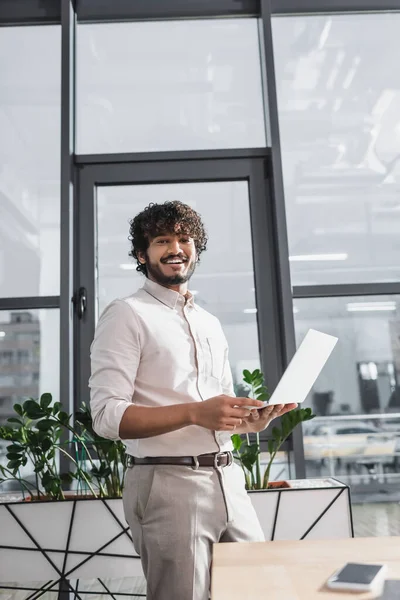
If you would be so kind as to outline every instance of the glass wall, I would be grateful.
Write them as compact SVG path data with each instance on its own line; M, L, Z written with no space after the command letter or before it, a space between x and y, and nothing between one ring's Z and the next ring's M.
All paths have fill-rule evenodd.
M257 19L213 19L209 20L194 20L98 24L79 24L77 30L77 151L82 154L121 152L147 152L169 150L191 150L220 148L266 147Z
M58 296L60 292L60 184L61 92L61 27L57 25L41 26L2 27L0 38L0 151L1 158L0 179L0 426L13 414L13 405L29 398L37 398L42 392L51 392L55 400L59 400L60 371L59 360L60 330L58 309L40 309L44 296ZM0 464L5 462L5 449L8 444L0 441ZM32 475L32 467L28 463L23 474L29 479ZM0 492L8 489L13 484L2 484ZM29 301L37 308L29 309ZM28 307L21 309L21 304Z
M136 272L136 264L128 255L130 248L128 239L130 219L152 202L161 203L168 200L177 199L190 205L201 214L209 237L207 248L190 282L190 288L195 296L196 303L219 318L229 343L231 364L236 387L242 382L242 370L259 368L259 351L251 234L248 185L246 181L213 182L97 187L97 298L99 315L113 298L131 295L144 284L144 276Z
M0 41L0 154L1 158L0 184L0 297L14 297L58 295L60 291L59 276L60 246L60 92L61 26L28 27L2 27Z
M400 167L400 71L393 68L393 60L400 48L398 33L400 14L339 15L282 17L273 19L273 26L280 127L292 285L301 285L396 281L400 280L400 202L399 189Z
M376 295L376 287L368 294L368 285L400 281L400 203L399 199L400 167L398 147L400 140L400 74L391 66L399 48L398 30L400 14L340 14L274 18L273 26L279 113L292 286L297 286L294 304L296 339L298 345L310 327L335 335L340 340L306 402L318 416L304 427L304 441L307 476L331 474L351 483L354 497L359 493L382 491L393 492L400 479L400 423L399 296ZM302 297L303 286L330 285L326 297ZM352 296L347 298L338 286L336 295L333 285L351 284Z
M13 410L13 404L22 403L29 398L38 398L43 392L51 392L58 402L59 376L59 349L60 337L59 310L30 310L0 311L0 425L5 424L8 418L16 415ZM7 442L0 440L0 462L6 462L6 452ZM32 467L29 463L25 469L24 476L28 478L33 474ZM5 484L2 484L0 492L5 490Z

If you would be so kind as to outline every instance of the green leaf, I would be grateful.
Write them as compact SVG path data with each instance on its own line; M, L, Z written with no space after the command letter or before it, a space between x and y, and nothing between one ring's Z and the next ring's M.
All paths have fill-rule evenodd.
M104 479L110 476L111 474L111 470L110 466L104 464L98 468L94 466L91 470L91 473L96 476L100 478L104 478Z
M47 415L46 414L35 400L28 400L23 403L23 408L28 417L33 420L37 420Z
M9 452L19 453L24 452L24 447L21 446L17 444L12 444L6 447L6 451Z
M267 393L258 395L256 399L263 401L268 401L270 397L269 393Z
M6 457L8 461L16 461L22 464L23 455L19 455L11 453L9 454L7 454Z
M243 443L243 441L240 435L238 434L233 434L231 437L235 452L240 450Z
M54 420L50 419L43 419L39 421L38 421L36 425L37 429L42 432L46 432L50 430L52 427L60 425Z
M19 460L12 460L8 462L7 467L8 468L11 470L18 469L21 465L21 461Z
M68 414L62 411L61 411L58 416L59 419L63 425L69 424L68 423L70 418Z
M268 451L270 455L272 455L274 451L274 444L272 439L269 439L268 442Z
M281 432L277 427L273 427L272 432L273 438L276 440L280 440L281 436Z
M55 402L53 406L53 407L52 411L54 415L58 414L58 413L61 409L62 406L60 402Z
M49 407L52 402L52 395L49 393L45 393L41 395L40 400L40 407L44 410L45 410Z
M70 472L66 472L68 473L64 473L60 474L60 478L62 482L67 483L72 483L72 482L74 478L73 474Z
M260 451L258 444L252 444L244 446L243 452L241 456L241 461L244 466L250 471L252 471L253 466L256 464Z
M43 440L42 444L42 448L44 452L48 452L48 451L52 446L52 441L48 438L47 438ZM53 457L49 455L48 458L52 458Z
M267 388L264 386L263 386L259 387L259 388L255 390L255 394L263 394L268 392Z
M16 438L17 433L15 429L9 426L0 426L0 439L7 440L15 440Z
M24 423L19 419L15 417L11 417L7 419L7 422L10 423L17 424L21 426L24 426Z
M21 405L17 403L18 404L14 404L13 408L16 413L20 416L23 416L23 409Z
M243 381L246 383L251 384L252 382L252 376L249 370L245 369L244 371L243 369Z

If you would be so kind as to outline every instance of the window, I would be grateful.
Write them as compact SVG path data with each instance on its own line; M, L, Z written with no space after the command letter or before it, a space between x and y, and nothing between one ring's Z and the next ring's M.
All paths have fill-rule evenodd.
M59 401L59 350L60 338L59 311L54 309L29 311L30 318L24 321L32 328L30 339L16 340L13 330L21 327L21 323L15 317L16 312L0 311L0 330L6 330L7 334L2 340L0 355L0 425L5 424L8 418L15 415L13 408L14 404L23 402L28 398L37 398L44 392L51 392L54 400ZM40 341L35 347L38 353L38 362L34 365L25 359L31 355L26 344L33 344L33 340ZM34 476L32 463L28 463L23 470L23 477L29 481L33 481ZM5 450L7 443L0 442L0 463L4 464L7 460ZM11 484L6 487L2 486L0 491L15 489Z
M0 365L11 365L13 362L13 352L8 350L1 350L0 353Z
M179 21L96 24L79 24L77 32L77 144L79 153L146 152L168 150L188 150L222 148L266 147L257 19L180 20Z
M242 369L247 368L251 369L259 367L259 350L256 312L249 202L249 193L247 181L228 181L224 182L212 182L98 187L97 192L97 282L99 310L100 314L107 304L117 297L129 296L144 284L144 276L136 272L136 265L128 255L130 245L127 239L129 230L129 220L151 202L163 202L172 198L183 200L202 215L209 237L207 250L201 257L201 262L190 282L190 287L198 304L219 318L229 343L231 364L235 383L239 385L242 379Z
M14 377L9 375L4 375L0 373L0 388L8 388L13 386L14 384Z
M38 398L42 392L50 392L56 400L58 399L59 377L59 310L35 310L29 311L31 318L29 326L33 329L23 340L16 340L13 330L22 326L8 311L0 311L0 329L7 329L7 334L2 341L0 353L0 387L7 387L8 394L12 399L12 403L6 403L7 410L0 410L0 424L12 414L12 404L23 401L28 397ZM40 344L35 346L38 355L36 364L30 361L33 339L40 339Z
M397 69L393 69L393 58L400 50L399 29L400 17L397 13L281 17L273 19L274 46L285 193L292 285L300 285L400 281L400 203L399 190L400 164L400 89Z
M0 41L0 153L2 157L2 167L0 173L0 297L46 296L59 294L60 226L60 206L59 199L60 177L60 106L61 26L24 26L20 27L2 27Z
M338 343L315 384L306 404L312 408L317 417L304 425L304 441L307 476L332 475L351 482L356 488L366 482L370 474L380 486L398 485L400 478L400 465L397 460L400 405L400 296L358 297L295 299L295 318L296 338L298 346L310 327L338 337ZM322 440L320 436L328 436L327 440Z
M29 362L30 362L30 352L27 350L18 350L17 353L17 363L20 364L25 364Z

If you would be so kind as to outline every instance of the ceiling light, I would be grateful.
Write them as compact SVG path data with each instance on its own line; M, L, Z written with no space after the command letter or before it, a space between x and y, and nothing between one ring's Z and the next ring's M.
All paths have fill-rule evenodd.
M335 254L321 254L299 255L289 256L289 260L292 262L313 261L342 261L347 260L349 254L345 253L337 253Z
M257 313L257 308L247 308L243 310L244 313L249 314L253 314Z
M0 338L4 338L6 336L6 332L4 331L0 331Z
M357 312L380 311L396 311L396 302L392 301L387 302L370 302L348 303L346 306L348 312Z
M293 313L296 314L300 311L299 310L297 307L293 306Z
M119 265L119 268L123 270L132 270L136 269L136 265L135 265L131 263L124 263Z

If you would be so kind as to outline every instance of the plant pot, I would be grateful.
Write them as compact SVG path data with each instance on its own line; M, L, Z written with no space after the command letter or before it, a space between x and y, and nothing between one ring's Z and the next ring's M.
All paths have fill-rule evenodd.
M266 540L336 539L354 537L351 508L350 491L348 486L333 478L321 479L271 482L268 489L248 491L265 536Z
M266 489L284 489L289 488L291 487L289 482L287 481L273 481L268 483L268 488Z
M59 500L56 500L50 496L43 495L39 496L32 495L26 497L21 500L23 502L56 502ZM71 492L64 492L65 499L76 500L83 500L98 499L92 494L78 494ZM64 501L63 499L59 501Z
M63 577L70 579L122 578L143 575L140 560L133 547L129 530L123 514L122 499L98 499L88 496L80 498L75 496L61 501L47 500L31 501L22 500L15 502L0 503L0 582L56 581Z

